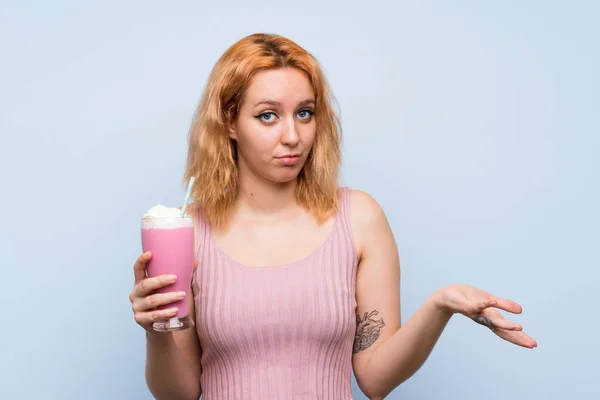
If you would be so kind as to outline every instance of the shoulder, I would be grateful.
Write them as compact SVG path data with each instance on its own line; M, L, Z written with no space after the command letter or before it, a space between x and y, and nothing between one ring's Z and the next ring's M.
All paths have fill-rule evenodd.
M355 189L348 189L348 202L350 214L350 219L354 228L367 231L373 228L373 224L387 223L387 221L384 210L374 197L364 191Z
M351 211L351 215L358 220L365 222L373 221L385 215L381 206L371 195L364 191L355 189L349 189L349 204Z
M374 197L363 190L349 189L348 197L350 220L351 227L357 251L360 256L369 242L369 238L377 237L379 233L389 231L389 225L384 211L380 204L376 201Z

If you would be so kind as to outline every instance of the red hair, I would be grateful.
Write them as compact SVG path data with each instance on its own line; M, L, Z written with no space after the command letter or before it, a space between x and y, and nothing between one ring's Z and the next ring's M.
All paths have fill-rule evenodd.
M189 133L189 146L184 178L185 183L194 175L196 181L192 193L194 201L192 207L199 210L206 221L215 226L221 226L227 224L228 210L236 198L238 182L237 157L235 143L229 136L227 126L237 118L243 96L257 71L284 68L296 68L304 72L310 81L315 94L315 106L316 134L312 149L297 179L296 197L299 203L304 206L322 223L339 208L337 192L341 157L341 127L339 118L333 107L334 99L319 63L311 54L289 39L274 34L253 34L240 40L233 45L219 58L210 75L200 102L195 113Z

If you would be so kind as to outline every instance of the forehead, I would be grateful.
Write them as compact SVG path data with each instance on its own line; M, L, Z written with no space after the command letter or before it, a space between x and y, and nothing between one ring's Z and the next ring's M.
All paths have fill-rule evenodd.
M310 81L304 72L295 68L286 68L261 71L254 76L245 94L245 102L252 106L258 102L267 100L280 102L284 105L294 105L301 101L309 99L314 99L314 93Z

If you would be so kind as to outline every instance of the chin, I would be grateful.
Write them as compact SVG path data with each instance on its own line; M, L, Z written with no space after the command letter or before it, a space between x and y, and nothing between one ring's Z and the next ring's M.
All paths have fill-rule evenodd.
M274 182L282 184L289 183L297 179L298 175L299 174L295 174L292 176L281 176L277 177L271 181L275 181Z
M301 168L288 168L290 169L285 169L277 171L271 175L271 180L277 183L288 183L296 180L300 172Z

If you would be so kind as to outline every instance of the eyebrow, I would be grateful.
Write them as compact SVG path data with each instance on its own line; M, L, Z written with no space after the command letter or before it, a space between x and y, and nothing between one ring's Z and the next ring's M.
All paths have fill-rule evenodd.
M280 107L281 103L277 101L271 100L262 100L260 101L253 106L256 107L263 104L270 105L276 107ZM315 105L315 101L312 99L306 99L308 100L304 100L299 103L299 107L305 106L311 104Z

